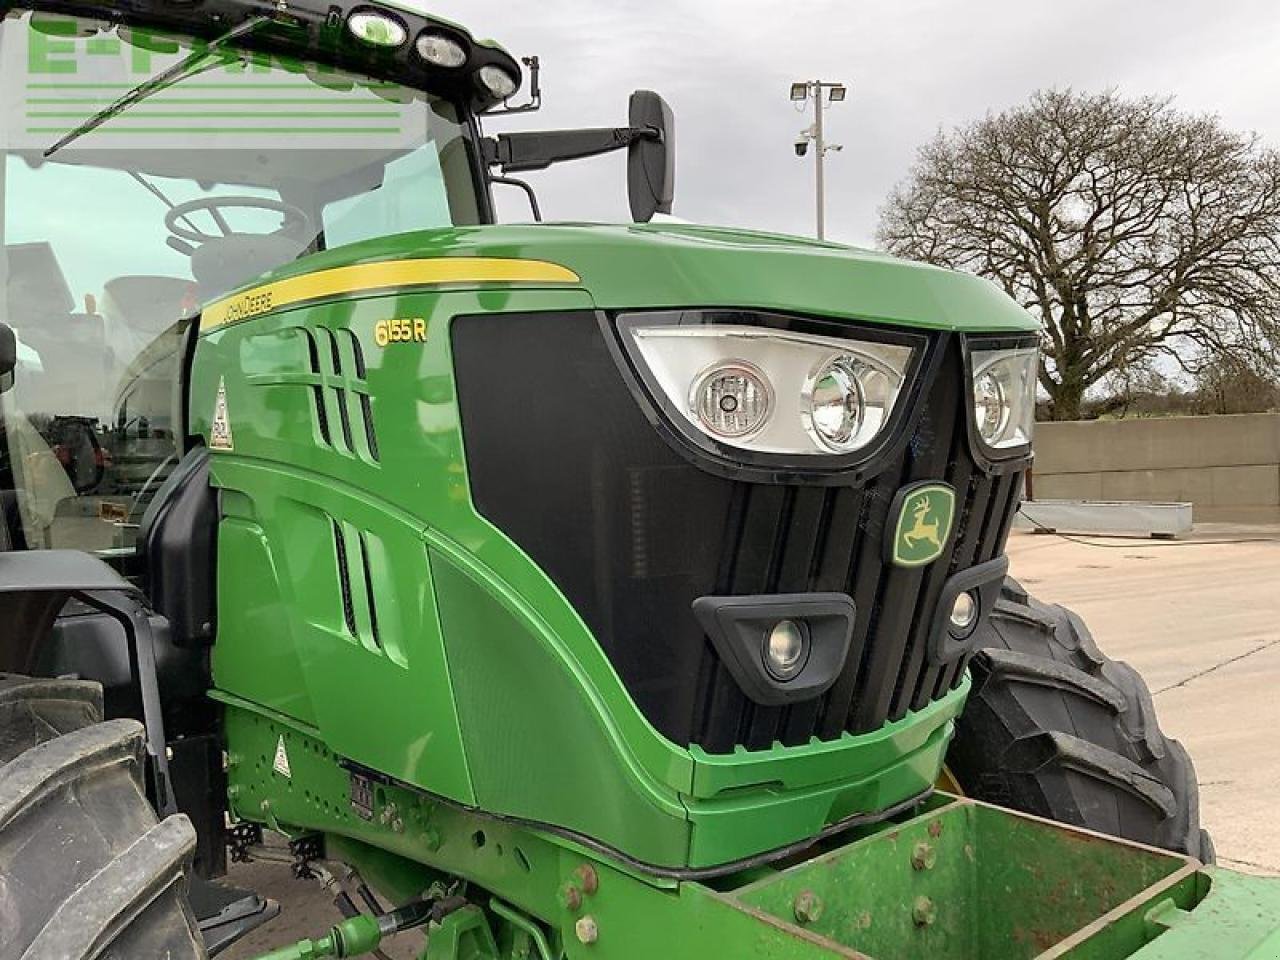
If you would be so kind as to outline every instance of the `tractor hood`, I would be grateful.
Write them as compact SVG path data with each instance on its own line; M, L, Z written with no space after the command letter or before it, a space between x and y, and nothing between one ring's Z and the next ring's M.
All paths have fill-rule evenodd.
M937 329L975 331L1029 331L1038 328L1032 316L990 283L974 276L901 260L880 253L794 237L711 227L657 224L617 226L567 223L520 226L477 226L405 234L363 242L309 257L259 280L256 286L331 271L355 277L362 273L344 268L408 261L472 258L505 264L533 264L548 268L545 280L533 269L488 278L456 269L442 282L534 286L547 282L561 289L570 284L586 290L599 308L606 310L706 307L748 308ZM228 306L254 293L252 289L211 306L206 313L222 314ZM341 291L348 296L388 285L377 280Z

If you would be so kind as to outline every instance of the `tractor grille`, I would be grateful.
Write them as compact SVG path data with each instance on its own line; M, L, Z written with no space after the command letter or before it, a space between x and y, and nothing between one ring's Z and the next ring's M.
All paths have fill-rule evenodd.
M620 376L595 317L587 313L462 317L453 324L453 348L473 499L479 511L509 536L553 579L597 637L628 690L650 722L673 741L718 753L839 737L844 732L867 732L924 706L960 682L966 662L935 666L926 655L929 627L942 585L951 575L999 555L1017 505L1021 473L989 475L973 461L966 432L964 376L959 345L952 337L909 441L896 458L861 486L809 486L743 482L712 476L689 463L658 436ZM785 707L759 707L741 692L694 618L690 603L702 595L846 591L858 605L854 639L843 674L823 698ZM944 480L957 490L956 528L947 553L924 569L904 569L884 563L884 534L894 496L904 485L921 480Z

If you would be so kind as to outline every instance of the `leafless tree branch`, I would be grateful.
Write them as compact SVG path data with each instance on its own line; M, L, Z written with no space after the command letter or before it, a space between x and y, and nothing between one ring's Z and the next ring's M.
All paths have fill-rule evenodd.
M1148 371L1156 357L1170 357L1193 373L1217 357L1274 358L1280 323L1280 156L1253 136L1225 130L1216 117L1183 115L1163 98L1124 99L1113 91L1095 94L1055 90L1038 92L1026 104L934 138L922 147L907 180L894 189L881 211L878 239L892 253L983 275L1025 306L1043 324L1045 357L1041 378L1055 419L1077 419L1086 390L1131 371Z

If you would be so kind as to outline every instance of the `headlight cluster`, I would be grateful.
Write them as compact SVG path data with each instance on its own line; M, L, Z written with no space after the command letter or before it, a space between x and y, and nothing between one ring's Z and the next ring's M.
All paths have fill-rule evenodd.
M971 360L973 375L973 416L978 435L986 446L996 451L1022 447L1030 444L1034 425L1039 353L1036 347L1018 347L1010 349L972 351Z
M672 315L632 315L619 320L625 347L679 416L706 436L730 446L761 453L827 455L853 453L868 446L883 430L905 385L915 350L900 343L809 335L759 326L673 322Z
M396 49L406 45L410 37L409 29L399 16L388 11L371 7L357 10L350 15L347 21L347 30L358 40L371 46L387 49ZM468 60L468 51L459 39L439 29L429 28L417 37L413 47L422 61L432 66L448 70L455 70L464 66ZM506 101L519 89L519 78L502 67L494 64L485 64L476 71L475 80L477 85L495 99Z

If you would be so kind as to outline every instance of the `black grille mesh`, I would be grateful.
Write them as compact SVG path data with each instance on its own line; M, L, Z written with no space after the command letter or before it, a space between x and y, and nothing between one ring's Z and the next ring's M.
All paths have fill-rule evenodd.
M960 682L965 663L940 668L927 662L927 631L941 587L950 574L996 557L1002 548L1016 505L1020 475L989 476L973 462L965 433L963 371L958 345L952 342L929 389L911 441L864 486L825 487L738 482L714 477L693 466L658 437L617 371L594 317L581 314L464 317L454 323L454 355L473 498L480 512L511 536L555 581L594 632L637 703L654 725L674 741L718 752L835 738L845 731L864 733L923 706ZM821 700L785 707L759 707L742 694L692 617L690 605L699 595L847 591L858 605L854 641L841 678ZM900 487L919 480L944 480L957 490L956 528L944 557L921 570L885 565L883 538L892 501Z

